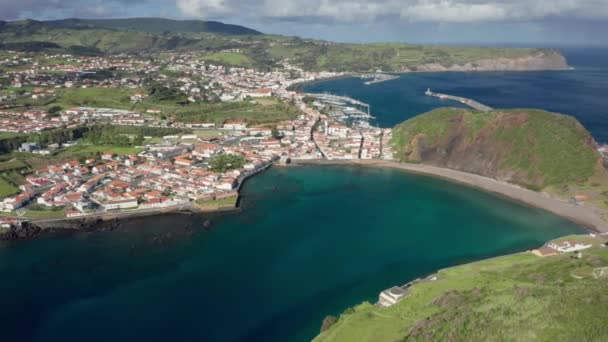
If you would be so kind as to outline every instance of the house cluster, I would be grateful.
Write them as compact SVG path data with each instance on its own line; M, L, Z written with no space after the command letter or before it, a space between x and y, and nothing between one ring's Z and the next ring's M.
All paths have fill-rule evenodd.
M341 159L392 159L392 151L390 147L390 129L381 129L363 125L353 126L342 120L322 113L319 109L304 102L304 96L289 89L292 85L299 83L324 78L339 76L341 74L326 72L306 72L294 66L290 66L290 71L297 71L298 78L290 78L291 73L286 71L266 72L259 72L252 69L238 68L224 68L220 66L209 66L204 70L213 80L221 85L224 92L221 96L228 96L232 99L250 98L273 96L283 101L292 103L300 109L303 114L295 120L278 126L284 146L292 144L298 151L283 151L283 155L294 158L310 159L314 158ZM246 128L240 123L226 122L223 128L230 129L245 130L250 134L257 134L256 128Z
M284 61L284 71L261 72L252 68L230 67L203 60L200 54L194 53L173 53L167 54L168 69L180 72L184 75L171 81L165 74L156 74L154 81L177 88L186 95L191 102L219 101L227 101L262 98L275 95L282 96L289 91L285 89L294 84L324 78L335 77L342 74L330 72L306 72L297 67L289 65Z
M19 53L14 53L13 57L0 61L0 64L16 68L7 70L6 75L10 78L12 87L19 88L30 86L35 86L56 88L89 87L128 87L133 88L142 86L142 79L138 77L97 77L97 73L104 70L122 71L127 74L148 71L151 67L151 62L130 57L105 56L101 57L76 57L69 55L63 55L38 53L35 58L20 57ZM50 96L47 94L31 94L26 94L35 98Z
M78 107L65 110L60 117L61 121L65 122L80 123L105 122L113 124L124 125L129 125L140 126L146 124L152 126L159 126L160 122L152 117L139 113L127 110L107 108Z
M532 253L538 256L542 257L555 255L573 252L576 252L590 248L594 245L591 244L583 243L573 240L564 240L557 242L551 242L538 249L532 250Z
M5 230L7 230L13 227L19 227L23 224L23 220L17 218L9 217L0 217L0 231Z
M110 69L122 71L135 71L139 69L140 61L122 56L74 56L67 54L43 54L40 59L43 63L37 62L33 64L34 69L40 72L50 71L60 71L68 73L71 72L76 72L80 73L89 70L97 70Z
M313 131L313 138L320 150L326 158L330 160L351 159L380 159L383 155L383 142L387 142L383 135L390 134L390 129L364 128L360 128L354 129L341 122L326 118L323 122L323 126L321 130Z
M72 161L39 169L25 177L28 183L20 187L22 193L6 199L0 204L1 211L14 211L32 203L50 208L63 207L67 216L71 217L112 210L131 209L148 209L187 205L194 200L210 200L236 196L236 189L244 178L260 171L279 158L278 154L269 153L274 150L279 154L280 141L265 150L268 142L261 140L259 144L243 145L223 145L221 141L211 140L193 144L180 142L171 144L154 145L138 155L117 156L111 153L103 153L100 160ZM246 162L242 167L222 172L213 171L210 163L212 159L222 155L239 155L244 157Z
M44 111L31 110L22 112L5 110L0 110L0 132L31 133L37 133L44 130L86 124L96 123L100 122L121 125L141 126L145 125L158 127L162 126L162 122L155 118L144 114L126 110L106 108L76 107L64 110L61 114L53 116Z
M0 110L0 132L31 133L37 133L45 130L84 124L88 124L98 122L103 122L120 125L129 125L140 126L146 124L152 126L161 126L160 121L152 117L139 113L126 110L103 108L78 107L67 109L58 115L52 116L44 111L37 111L33 110L21 112L14 111Z
M63 127L65 124L56 120L50 120L47 112L32 110L21 112L15 112L3 110L0 110L0 132L25 133L37 133L45 130Z
M11 86L15 88L21 88L30 86L37 87L48 87L44 93L35 93L25 90L22 95L26 97L30 97L34 99L40 99L50 97L54 95L55 89L66 88L92 88L96 87L111 88L117 88L121 87L128 88L136 88L143 85L141 78L137 77L123 78L93 78L100 71L79 71L64 73L43 73L43 71L32 69L18 70L6 72L11 78Z
M0 66L11 67L18 67L32 63L33 59L33 58L24 56L20 53L15 51L7 51L8 56L4 57L5 58L0 58Z

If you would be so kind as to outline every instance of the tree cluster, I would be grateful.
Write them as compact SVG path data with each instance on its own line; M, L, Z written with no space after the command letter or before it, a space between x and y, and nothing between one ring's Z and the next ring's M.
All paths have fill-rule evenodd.
M215 172L222 173L230 170L242 168L246 164L246 160L243 156L239 155L232 155L224 154L213 158L210 163L210 169Z

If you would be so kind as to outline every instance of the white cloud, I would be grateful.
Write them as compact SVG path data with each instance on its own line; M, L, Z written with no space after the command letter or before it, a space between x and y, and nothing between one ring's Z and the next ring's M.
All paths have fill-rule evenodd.
M206 18L222 16L233 16L258 18L305 19L329 20L343 22L367 22L384 17L400 17L407 21L459 23L487 21L533 20L557 17L565 17L585 19L593 18L597 19L608 18L608 0L438 0L243 0L176 0L177 7L184 16Z
M208 17L226 14L228 14L235 10L234 4L229 4L224 0L177 0L176 4L181 13L187 16L193 16Z
M428 21L451 22L470 22L494 20L504 20L508 15L508 10L504 7L500 5L491 3L465 3L457 1L447 0L431 1L433 0L425 0L403 8L400 13L402 18L412 21Z
M549 18L578 19L608 19L608 0L17 0L0 0L0 19L11 19L27 17L46 18L57 18L84 15L100 16L149 15L158 15L165 12L172 16L198 18L274 19L307 22L329 22L368 23L376 21L386 21L386 18L401 18L405 21L454 23L541 20Z
M265 18L321 18L348 22L373 20L379 16L398 13L400 1L396 0L176 0L177 6L184 16L210 18L221 16L231 16Z

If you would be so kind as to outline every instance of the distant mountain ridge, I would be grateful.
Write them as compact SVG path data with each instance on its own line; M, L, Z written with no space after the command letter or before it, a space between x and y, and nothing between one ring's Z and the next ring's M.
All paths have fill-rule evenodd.
M44 23L54 27L74 29L83 28L98 28L135 31L144 32L155 34L169 33L208 33L232 35L261 35L261 32L243 26L237 25L227 24L215 21L189 20L176 20L160 18L136 18L114 19L88 19L70 18L68 19L41 21Z
M158 18L133 18L129 19L68 19L48 21L23 20L0 23L0 49L36 52L41 51L61 52L78 55L126 54L154 54L165 51L186 52L199 52L214 62L230 66L254 67L260 70L272 70L285 60L308 71L365 72L401 72L458 71L561 70L568 68L567 62L559 51L550 49L415 45L403 43L352 44L277 35L267 35L245 27L212 21L186 20L182 21Z

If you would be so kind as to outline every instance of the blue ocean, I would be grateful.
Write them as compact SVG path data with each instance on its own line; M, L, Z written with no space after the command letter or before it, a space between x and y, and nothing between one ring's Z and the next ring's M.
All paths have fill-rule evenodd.
M608 48L585 49L581 48L561 48L573 70L532 72L424 73L403 74L399 79L366 86L360 78L348 78L308 85L302 90L308 92L326 92L339 95L346 95L370 104L372 113L376 117L375 124L381 127L391 127L411 117L442 106L462 106L458 103L425 96L424 93L429 87L432 91L471 98L494 108L538 108L574 116L589 130L597 141L601 143L608 142Z

